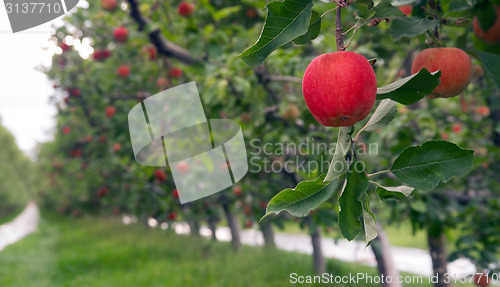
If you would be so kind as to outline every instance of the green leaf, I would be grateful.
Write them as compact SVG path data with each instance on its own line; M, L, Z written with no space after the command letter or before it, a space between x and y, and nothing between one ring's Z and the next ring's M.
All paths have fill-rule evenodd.
M474 50L470 52L482 63L484 68L486 71L489 78L496 86L500 91L500 56L492 53L485 52Z
M215 21L220 21L220 20L238 12L241 10L241 6L232 6L234 7L229 7L221 9L216 11L213 16Z
M297 45L301 45L310 44L312 40L314 40L319 35L321 27L321 18L318 12L312 11L310 23L309 21L309 27L307 33L294 39L293 42Z
M275 1L269 2L266 6L268 13L265 24L257 43L243 52L239 57L248 65L252 67L256 67L262 64L267 57L277 48L308 32L312 12L311 9L313 5L312 0L287 0L283 1Z
M371 183L374 183L377 187L376 191L380 198L383 199L392 199L399 200L405 197L407 197L413 192L414 188L402 185L403 186L390 187L386 187L379 184L371 181Z
M391 35L395 41L396 41L404 37L412 37L417 36L427 31L435 28L439 24L439 20L433 20L425 18L405 17L398 17L392 21L391 28Z
M362 229L360 218L362 216L363 210L361 201L361 197L368 189L369 183L364 170L364 165L360 162L355 160L349 167L348 172L347 170L346 184L345 188L339 200L340 207L339 218L339 227L344 238L350 241L354 239Z
M373 1L369 0L358 0L352 3L352 5L355 9L354 11L355 19L361 19L368 20L372 18L375 14L375 12L373 9L374 4Z
M380 103L375 111L369 120L366 124L358 133L358 134L364 131L373 131L378 129L384 127L393 120L397 112L397 103L389 99L383 99Z
M439 79L441 75L441 71L431 73L426 69L424 68L417 73L405 78L401 79L386 86L377 89L377 100L390 99L405 105L413 104L432 92L440 83Z
M453 143L444 141L429 141L420 146L409 147L404 150L395 161L391 169L392 173L401 181L412 187L426 191L433 190L442 181L447 181L456 176L461 176L467 173L470 169L474 160L473 150L462 149Z
M333 157L331 162L326 176L324 181L331 181L345 173L347 169L347 163L345 159L345 156L348 150L350 139L350 134L353 130L352 126L350 127L340 127L335 150Z
M371 241L377 237L376 221L376 217L375 216L371 210L370 205L369 198L368 194L363 194L362 199L363 197L363 211L362 215L363 217L363 224L365 236L365 242L367 246Z
M376 14L372 17L375 18L387 18L391 19L397 17L406 15L400 10L400 9L393 6L390 2L391 1L383 1L374 7L375 13Z
M467 1L463 0L453 0L455 1L451 1L448 9L448 13L451 12L459 12L467 10L472 8Z
M341 180L338 178L330 182L324 182L325 175L323 174L315 180L309 181L305 181L298 183L294 189L288 188L282 191L272 198L268 204L266 213L261 220L273 213L278 214L284 210L294 216L300 217L307 216L311 210L318 208L322 203L331 198L338 189Z

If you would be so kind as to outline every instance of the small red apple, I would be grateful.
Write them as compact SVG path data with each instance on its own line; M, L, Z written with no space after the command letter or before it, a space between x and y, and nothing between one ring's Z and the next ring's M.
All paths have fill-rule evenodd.
M486 41L491 44L495 44L499 42L500 42L500 6L495 6L496 15L496 19L493 25L487 31L483 31L479 24L479 21L476 15L473 20L473 30L477 37L482 39Z
M71 150L70 153L71 156L76 157L81 157L82 155L82 151L80 150Z
M247 228L251 228L253 224L254 223L250 220L246 220L248 221L245 221L245 225L243 225Z
M60 47L64 53L65 52L66 52L70 50L71 48L72 47L68 45L64 42L62 42L60 43Z
M155 60L157 55L157 51L155 47L153 46L147 46L149 47L145 47L144 50L149 56L150 61L151 60Z
M81 95L81 91L78 88L70 87L68 88L67 89L67 93L68 91L69 95L77 97Z
M411 14L413 7L414 6L408 5L402 5L404 6L400 6L399 9L406 15L404 16L409 16Z
M179 198L179 193L177 189L174 189L172 192L172 197L175 198Z
M236 196L240 196L242 195L242 191L241 187L237 186L234 186L233 189L233 191Z
M479 106L481 107L477 107L476 112L479 115L484 116L488 116L490 113L490 109L488 107L484 106Z
M168 216L168 220L173 221L175 221L177 218L177 214L173 211L169 213Z
M97 193L98 197L102 197L108 194L108 188L106 187L101 187L98 191Z
M170 83L168 79L166 78L159 78L156 83L157 86L159 90L163 90L167 88Z
M254 19L258 17L258 11L254 8L249 8L246 10L246 14L247 18L252 19Z
M117 1L115 0L101 0L101 7L104 9L108 11L113 11L117 6Z
M475 273L473 279L474 279L474 283L478 286L489 286L490 282L489 278L488 277L488 273L484 272L482 274L480 273Z
M453 132L457 134L460 133L460 132L462 128L461 124L457 123L455 124L454 124L452 128Z
M169 73L169 77L176 78L178 78L182 76L183 75L183 71L179 68L172 68L171 70L170 68L168 75Z
M259 205L262 209L266 209L267 207L267 202L260 202Z
M307 105L312 114L321 125L328 126L351 126L365 118L369 114L372 109L376 99L377 87L376 77L372 67L366 58L359 54L348 51L334 52L336 53L323 54L315 58L307 67L303 78L302 87L304 98Z
M186 162L179 162L178 166L177 164L177 169L180 173L184 174L188 172L190 168L188 163Z
M92 55L93 59L97 61L105 60L106 59L110 57L111 53L109 50L105 49L103 50L94 50L94 53Z
M470 58L465 52L457 48L429 48L420 52L415 59L412 66L412 74L415 74L423 68L426 68L430 72L441 71L440 84L429 96L432 97L441 97L445 98L457 96L459 94L467 87L471 79L472 71L472 66Z
M252 213L252 211L250 207L249 206L245 206L244 209L244 214L249 215L253 214Z
M182 1L178 7L178 13L183 17L188 17L192 15L195 9L195 6L191 3L186 2Z
M121 149L121 145L119 143L115 143L113 146L113 151L117 152L118 151Z
M124 65L120 66L117 70L118 75L123 78L125 78L129 76L130 74L130 67L127 65Z
M162 170L161 169L157 169L156 171L155 169L154 175L157 180L161 182L164 182L167 178L167 177L166 173Z
M113 34L116 41L120 43L126 42L128 38L128 29L125 27L122 26L115 29Z
M71 132L71 128L67 126L63 127L62 130L63 134L69 134Z
M116 108L113 106L108 106L105 111L106 116L109 118L113 117L114 116L116 112Z

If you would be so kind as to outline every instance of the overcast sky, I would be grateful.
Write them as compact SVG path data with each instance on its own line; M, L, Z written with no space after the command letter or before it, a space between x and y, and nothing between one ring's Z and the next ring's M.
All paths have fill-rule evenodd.
M55 124L54 117L56 112L54 107L47 102L53 90L52 85L44 74L35 70L38 65L49 65L51 61L51 56L54 51L55 47L50 48L48 40L50 36L51 23L36 27L24 32L12 33L5 9L4 2L0 0L0 115L3 125L15 136L18 146L26 153L30 155L37 142L50 140L52 135ZM48 50L42 49L49 46Z

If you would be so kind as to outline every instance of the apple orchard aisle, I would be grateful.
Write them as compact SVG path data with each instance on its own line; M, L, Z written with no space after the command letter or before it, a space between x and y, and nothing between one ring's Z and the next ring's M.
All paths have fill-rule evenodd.
M348 241L344 239L338 240L336 244L332 238L322 238L323 255L328 258L334 258L343 261L359 263L365 265L372 266L376 266L376 260L371 248L365 248L365 243L361 241ZM432 275L432 262L427 250L412 248L391 246L391 251L396 267L400 271L407 272L428 277ZM275 233L275 239L276 247L283 250L311 255L313 251L311 243L311 239L309 235L295 234ZM468 259L460 258L448 264L448 272L452 277L472 274L476 272L475 266ZM241 230L241 238L242 244L253 246L260 246L264 244L263 236L260 230L254 229ZM231 235L229 227L218 227L216 233L217 240L227 242L231 241ZM175 233L186 235L190 233L189 225L186 223L177 223L175 226ZM211 237L211 232L208 227L202 226L200 230L200 234L205 237ZM132 223L132 218L124 215L123 221L126 225ZM157 227L157 222L153 220L148 224L152 227ZM167 226L161 226L163 229Z
M332 238L322 238L322 244L324 252L324 256L328 258L335 258L344 261L358 263L371 266L376 266L376 261L371 248L365 248L364 242L338 240L336 244ZM31 201L21 214L16 217L13 221L0 226L0 250L11 244L13 244L29 234L36 231L36 227L39 221L39 214L37 206ZM391 252L398 270L424 276L431 276L432 272L432 266L431 259L427 251L422 249L399 247L392 247ZM308 254L312 254L312 248L310 238L308 235L276 233L275 240L277 248L288 251ZM471 274L475 272L475 267L468 259L459 259L448 264L448 272L453 276L463 274ZM243 244L255 246L264 244L262 233L254 229L248 229L241 232L241 239ZM216 232L216 236L219 241L231 241L230 229L226 227L219 227ZM176 223L175 230L177 234L189 234L189 226L185 223ZM206 227L201 227L200 234L205 237L210 237L211 231ZM131 223L132 219L127 216L123 216L123 222L127 224ZM152 227L156 226L156 222L149 222Z

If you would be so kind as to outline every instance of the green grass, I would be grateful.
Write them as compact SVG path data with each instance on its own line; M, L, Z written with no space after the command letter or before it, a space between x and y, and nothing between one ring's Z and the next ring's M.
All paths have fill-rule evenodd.
M228 243L221 243L174 234L156 229L150 230L138 225L128 226L122 225L117 219L95 218L72 219L59 217L45 213L37 232L0 252L0 286L46 287L69 286L104 286L108 287L141 286L149 287L154 286L211 286L215 287L234 286L316 286L314 285L294 285L289 283L290 273L312 275L311 257L306 255L246 246L237 254L233 253ZM367 273L373 276L377 274L375 268L330 260L328 260L328 272L337 275L345 275L351 273ZM347 284L347 286L380 286L375 284ZM419 284L419 286L431 286L428 284Z

